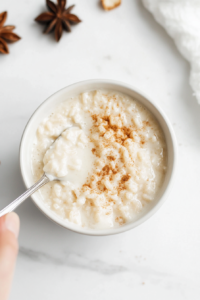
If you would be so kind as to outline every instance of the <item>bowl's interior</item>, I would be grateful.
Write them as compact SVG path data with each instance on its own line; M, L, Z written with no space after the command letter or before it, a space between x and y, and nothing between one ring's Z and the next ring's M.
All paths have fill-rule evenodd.
M175 154L175 141L173 131L165 115L151 102L148 99L137 92L131 87L124 84L107 80L88 80L90 81L81 82L67 87L56 93L46 100L33 114L26 127L22 138L20 150L20 163L23 180L27 188L34 184L33 175L31 169L31 152L36 133L37 128L43 119L46 117L62 102L73 96L77 95L85 91L100 89L112 90L126 94L131 97L140 102L149 109L161 125L166 139L168 155L168 166L164 182L156 198L148 207L135 221L124 225L119 228L116 228L104 230L97 230L82 228L81 227L61 219L58 215L48 208L45 205L42 200L39 191L32 195L32 198L37 206L50 218L62 226L77 232L94 235L99 235L119 233L137 226L151 216L160 206L164 200L169 189L169 186L172 180L172 176L174 172Z

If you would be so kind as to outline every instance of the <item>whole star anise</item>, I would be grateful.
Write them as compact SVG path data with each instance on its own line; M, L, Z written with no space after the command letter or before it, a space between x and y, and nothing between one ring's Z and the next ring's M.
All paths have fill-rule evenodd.
M4 54L8 54L9 52L8 45L7 47L7 42L15 42L22 38L19 37L19 36L12 32L15 28L16 27L11 25L3 26L7 18L7 12L2 12L4 13L0 13L0 52Z
M55 28L55 38L57 42L59 41L62 35L63 31L63 29L69 32L71 31L70 23L71 24L75 24L81 22L81 20L75 15L70 13L73 8L76 5L73 5L65 9L66 4L67 0L57 0L57 5L51 1L50 0L46 0L46 3L48 8L50 12L46 12L39 15L35 20L36 21L40 23L47 23L47 26L44 32L44 33L48 33L54 30Z

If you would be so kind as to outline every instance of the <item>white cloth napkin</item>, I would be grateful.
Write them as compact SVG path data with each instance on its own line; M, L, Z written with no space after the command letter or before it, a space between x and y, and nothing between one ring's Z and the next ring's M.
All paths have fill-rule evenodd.
M181 53L190 63L191 68L190 77L190 84L200 105L200 0L142 0L144 5L153 15L157 22L161 24L165 28L169 35L173 38L175 43L177 47Z

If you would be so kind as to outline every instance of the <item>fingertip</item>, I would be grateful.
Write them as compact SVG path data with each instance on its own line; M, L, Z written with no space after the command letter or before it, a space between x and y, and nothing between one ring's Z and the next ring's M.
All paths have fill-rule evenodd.
M5 229L9 230L10 231L14 234L16 238L18 238L20 225L20 221L19 216L14 212L10 212L12 213L8 213L5 217Z
M19 218L17 214L12 212L0 218L0 299L8 299L8 295L11 282L15 265L17 255L18 251L18 242L17 238L19 233L19 229L20 223Z

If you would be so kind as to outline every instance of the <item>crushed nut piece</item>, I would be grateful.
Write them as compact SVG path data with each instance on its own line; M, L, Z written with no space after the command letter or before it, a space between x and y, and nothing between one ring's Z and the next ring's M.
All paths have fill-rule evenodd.
M101 0L102 5L105 10L111 10L117 7L121 4L121 0Z

